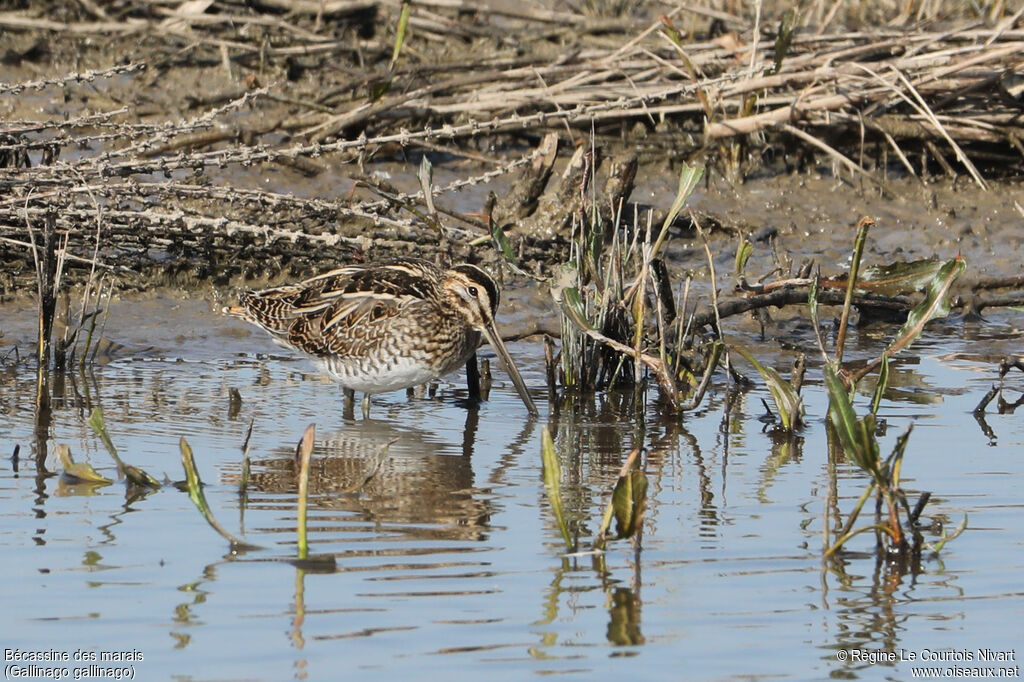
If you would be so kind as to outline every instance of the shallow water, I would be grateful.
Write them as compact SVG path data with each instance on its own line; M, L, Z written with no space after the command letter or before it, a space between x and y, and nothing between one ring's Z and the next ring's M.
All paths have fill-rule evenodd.
M209 527L185 494L169 484L148 495L127 497L123 482L100 488L75 487L37 472L34 457L34 371L11 352L31 353L32 307L4 307L0 376L0 542L2 553L0 636L4 649L66 652L73 660L55 664L74 672L76 650L138 652L134 667L136 679L208 680L521 678L549 674L590 680L641 674L644 679L909 679L914 665L934 652L970 652L973 662L924 662L933 666L1016 666L1016 661L979 663L979 649L1016 652L1024 608L1018 482L1024 472L1024 426L1019 415L988 412L986 432L970 413L997 377L993 356L1019 350L1020 336L1008 315L977 327L953 321L935 325L895 368L895 386L880 411L887 423L885 450L911 421L916 424L904 464L905 489L934 493L923 515L952 529L969 514L969 531L906 575L876 564L869 534L856 539L834 572L820 560L828 478L820 368L811 368L805 392L809 424L795 449L780 450L757 418L769 393L760 386L740 396L738 406L725 418L720 386L699 410L680 419L661 417L652 399L644 428L629 420L626 397L610 395L532 421L498 366L488 402L468 408L461 373L442 381L433 396L376 396L370 420L344 418L340 392L308 364L201 301L170 295L115 304L104 334L120 343L89 374L68 376L47 429L47 466L55 470L54 444L68 443L77 459L115 477L113 462L86 423L92 406L100 406L122 458L162 479L183 479L178 439L189 439L212 511L226 530L261 548L237 553ZM617 471L632 446L645 445L650 491L641 538L612 542L606 555L567 555L545 495L540 459L540 432L548 423L561 456L565 512L584 540L595 533ZM296 566L296 481L291 456L308 423L318 429L311 477L310 552L323 560ZM509 347L544 406L542 346L522 341ZM863 487L863 476L845 464L839 470L840 509L848 512ZM251 420L252 477L240 496L241 447ZM345 491L363 479L386 443L391 443L376 476L357 493ZM1005 399L1016 400L1024 383L1020 372L1007 376ZM866 333L853 340L865 358L883 342ZM869 662L899 652L918 661ZM21 445L17 462L5 457Z

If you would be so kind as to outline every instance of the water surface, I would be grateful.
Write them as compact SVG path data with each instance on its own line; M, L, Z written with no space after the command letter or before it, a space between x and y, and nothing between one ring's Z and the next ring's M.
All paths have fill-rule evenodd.
M968 514L971 528L961 537L905 574L875 562L872 537L861 535L837 565L821 562L828 482L821 369L811 368L805 393L809 424L794 447L779 448L758 418L768 391L754 387L726 415L720 386L700 409L681 418L660 416L653 390L644 426L629 417L627 397L608 394L531 420L496 362L490 398L476 409L466 405L465 379L458 373L441 382L433 394L376 396L370 420L344 417L340 391L305 362L199 301L170 295L115 304L105 334L122 345L88 373L67 376L41 442L34 435L34 370L11 351L31 354L32 306L6 306L0 371L0 544L4 558L0 587L2 647L28 650L139 652L135 678L193 680L517 678L550 674L577 679L830 679L909 679L914 662L865 662L865 654L1016 650L1024 608L1018 483L1024 473L1024 429L1019 414L998 414L993 401L983 429L970 412L996 379L994 358L1019 346L1020 334L999 316L978 327L953 321L935 326L895 369L896 385L882 407L887 450L909 422L916 424L904 465L905 489L934 493L924 517L951 530ZM539 434L548 424L562 458L565 511L584 542L594 535L618 470L632 446L644 445L651 488L641 537L613 542L605 554L567 554L544 491ZM100 488L74 486L37 470L36 456L46 444L45 466L56 471L55 443L67 443L76 457L114 478L114 464L86 423L92 407L101 407L123 459L168 482L183 479L178 442L184 435L193 448L211 508L224 528L261 548L236 553L206 523L185 494L169 484L147 495L129 494L123 482ZM318 429L311 477L310 552L324 561L297 565L295 446L309 422ZM545 401L542 345L523 341L510 347L540 405ZM840 509L847 513L864 485L863 475L844 463L839 470ZM251 420L251 479L241 494L241 447ZM345 492L364 478L386 443L391 443L377 475L357 493ZM1019 372L1007 377L1005 399L1015 401L1024 384ZM866 356L877 341L865 337L854 347Z

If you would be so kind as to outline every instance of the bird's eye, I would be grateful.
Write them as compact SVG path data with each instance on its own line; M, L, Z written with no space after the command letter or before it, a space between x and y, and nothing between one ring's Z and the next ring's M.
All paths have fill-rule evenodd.
M468 292L471 296L476 297L478 296L478 289L474 286L472 286L468 288Z

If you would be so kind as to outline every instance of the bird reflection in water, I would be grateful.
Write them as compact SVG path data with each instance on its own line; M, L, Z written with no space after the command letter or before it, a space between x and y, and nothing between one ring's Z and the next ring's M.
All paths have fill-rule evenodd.
M467 409L462 443L458 445L441 440L436 434L405 425L398 427L387 422L371 420L351 422L343 429L317 442L309 471L309 504L315 515L311 520L311 532L329 523L339 542L354 532L386 533L413 539L480 540L485 539L491 513L490 502L476 497L471 459L476 437L479 415L476 409ZM276 457L253 459L248 486L248 510L280 508L280 496L297 494L298 466L292 449L282 447ZM225 476L226 482L239 484L240 475L232 473ZM335 516L324 512L335 510L346 514Z

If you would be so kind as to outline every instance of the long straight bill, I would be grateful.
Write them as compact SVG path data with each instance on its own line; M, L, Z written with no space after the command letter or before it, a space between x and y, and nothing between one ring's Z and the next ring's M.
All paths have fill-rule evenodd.
M538 417L539 412L529 393L522 377L498 334L491 324L483 328L487 340L497 353L506 371L512 379L516 389L530 414Z

